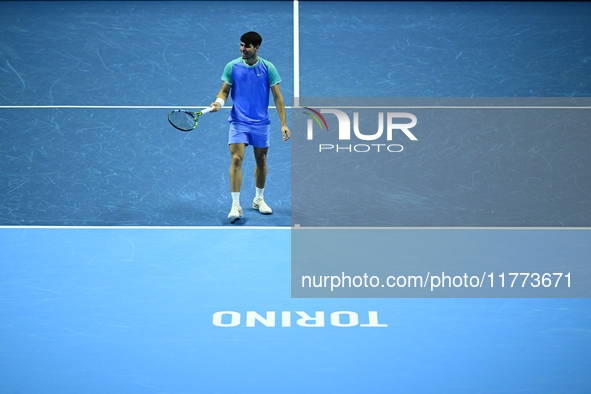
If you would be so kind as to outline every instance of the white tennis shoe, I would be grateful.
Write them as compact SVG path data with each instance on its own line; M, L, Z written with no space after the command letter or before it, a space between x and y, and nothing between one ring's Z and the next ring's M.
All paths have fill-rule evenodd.
M272 213L272 209L267 205L262 197L256 197L253 202L253 208L261 213L266 214L270 214Z
M232 205L231 211L228 215L228 219L232 219L232 222L238 219L243 216L243 211L239 203L235 201Z

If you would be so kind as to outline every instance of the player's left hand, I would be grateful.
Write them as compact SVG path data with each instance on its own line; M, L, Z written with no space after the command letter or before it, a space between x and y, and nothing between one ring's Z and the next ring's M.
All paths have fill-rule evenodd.
M290 138L290 131L288 127L286 126L282 126L282 130L283 140L286 141Z

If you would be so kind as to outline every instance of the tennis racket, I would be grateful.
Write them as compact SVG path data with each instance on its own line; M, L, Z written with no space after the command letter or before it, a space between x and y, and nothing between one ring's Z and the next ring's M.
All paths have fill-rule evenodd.
M169 113L168 118L169 121L172 126L182 131L188 132L196 128L200 116L211 111L214 107L209 107L199 112L191 112L183 110L175 110Z

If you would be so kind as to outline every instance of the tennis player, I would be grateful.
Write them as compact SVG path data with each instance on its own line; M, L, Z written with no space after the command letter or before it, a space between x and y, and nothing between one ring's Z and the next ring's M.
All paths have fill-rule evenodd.
M252 145L256 164L255 170L256 194L253 203L253 208L264 214L271 214L272 210L265 202L263 196L267 172L267 154L269 143L270 120L268 110L269 90L272 94L282 126L281 130L284 142L290 138L290 132L287 125L284 101L279 87L280 77L274 65L270 62L258 56L258 51L262 42L261 36L255 32L248 32L241 37L241 56L226 65L221 78L223 83L215 102L210 105L214 108L211 112L216 112L223 107L230 93L233 103L233 107L228 120L230 124L229 141L229 147L231 155L230 178L232 201L232 207L228 217L232 222L241 217L243 213L240 203L240 195L242 179L242 172L241 168L246 146Z

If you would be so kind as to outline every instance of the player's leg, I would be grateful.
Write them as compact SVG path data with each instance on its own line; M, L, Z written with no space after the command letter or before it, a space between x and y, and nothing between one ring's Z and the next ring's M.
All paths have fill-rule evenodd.
M242 178L242 172L241 168L244 157L245 148L245 144L241 143L231 144L229 146L231 155L230 178L231 192L240 192L241 188Z
M255 198L253 202L253 208L259 210L261 213L268 214L272 213L272 209L265 203L263 195L266 180L267 172L267 157L268 147L262 148L253 147L255 158L256 165L255 170L256 194Z
M253 147L255 158L256 165L255 170L255 179L257 188L264 189L266 180L267 172L267 156L268 148L261 148Z
M236 143L234 144L229 144L231 156L230 174L230 182L233 201L231 211L228 216L228 219L235 220L243 216L243 212L239 202L242 179L242 170L241 168L244 157L245 145L244 143Z

